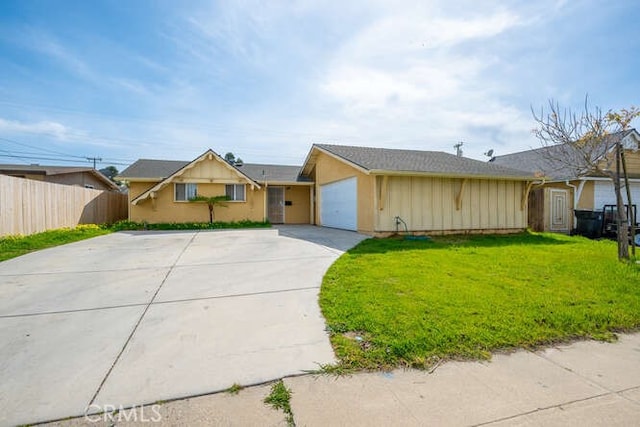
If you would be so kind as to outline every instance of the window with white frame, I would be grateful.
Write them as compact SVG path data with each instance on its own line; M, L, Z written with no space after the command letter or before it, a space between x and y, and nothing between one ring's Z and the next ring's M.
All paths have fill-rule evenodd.
M226 195L230 201L245 201L245 184L230 184L226 186Z
M197 196L197 184L193 183L175 183L175 201L188 201L193 198Z

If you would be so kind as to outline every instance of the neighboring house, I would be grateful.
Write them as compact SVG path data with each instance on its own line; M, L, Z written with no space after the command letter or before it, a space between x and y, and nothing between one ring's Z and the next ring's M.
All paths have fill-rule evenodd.
M495 157L490 163L527 171L544 179L544 184L536 186L530 191L528 217L530 227L537 231L547 231L569 233L576 227L577 222L573 210L601 211L605 205L615 205L616 201L613 183L609 177L586 172L579 162L571 162L577 164L578 168L571 168L565 165L569 162L554 159L571 156L570 151L558 146L551 146ZM616 142L620 141L625 153L630 183L632 203L640 206L640 146L640 135L634 128L627 131L609 135L605 145L610 148L607 152L602 151L601 162L613 155L612 150ZM626 191L623 187L623 196L626 204Z
M93 168L85 167L50 166L32 165L22 165L0 164L0 174L29 179L53 183L78 186L100 190L118 191L119 189L117 185L101 173Z
M207 221L208 210L187 200L196 195L212 196L226 194L231 198L226 207L215 208L216 220L224 221L248 219L258 221L268 218L272 223L299 224L312 224L382 235L404 230L431 233L500 232L521 231L527 227L527 194L535 179L532 174L496 165L439 152L416 151L314 144L302 167L252 164L231 165L210 149L191 162L140 159L118 176L129 184L129 218L134 221L165 222Z

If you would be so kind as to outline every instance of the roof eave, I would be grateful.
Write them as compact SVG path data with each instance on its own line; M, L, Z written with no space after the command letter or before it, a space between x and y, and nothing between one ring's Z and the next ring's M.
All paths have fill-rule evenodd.
M113 178L120 181L139 182L159 182L165 179L167 177L158 177L154 178L144 177L133 177L121 176L117 176Z
M373 169L369 171L371 175L411 176L439 177L450 178L458 178L481 179L508 180L525 181L530 181L539 179L532 175L524 175L520 176L516 175L502 175L468 174L448 173L444 173L424 171L402 171L378 169Z
M89 169L89 173L93 174L98 180L100 180L108 186L113 190L117 190L119 191L120 189L117 184L107 177L100 172L94 169Z
M290 185L307 186L311 186L315 184L313 181L288 181L270 180L267 180L263 181L257 181L265 185Z
M349 160L330 151L318 146L319 145L314 144L311 149L305 160L301 169L301 174L305 175L309 175L310 171L307 171L308 162L309 163L316 159L314 155L314 149L329 156L356 169L361 172L367 175L371 173L371 171Z

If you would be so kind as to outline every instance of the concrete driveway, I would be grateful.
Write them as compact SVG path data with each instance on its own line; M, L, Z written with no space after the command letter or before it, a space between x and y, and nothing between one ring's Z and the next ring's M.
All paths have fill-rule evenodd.
M236 383L243 385L254 384L313 369L334 359L316 299L324 272L340 254L366 237L356 233L308 226L287 226L274 229L188 232L121 232L34 253L0 263L0 425L30 423L51 420L117 407L125 407L223 390Z

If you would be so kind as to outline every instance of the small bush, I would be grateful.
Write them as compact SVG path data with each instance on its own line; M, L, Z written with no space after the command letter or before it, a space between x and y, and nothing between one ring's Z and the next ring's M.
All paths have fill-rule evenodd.
M210 223L206 222L164 223L156 223L136 222L125 220L113 224L107 227L113 231L151 230L197 230L220 229L234 229L257 228L267 228L272 225L268 221L256 221L244 220L228 222L216 222Z

